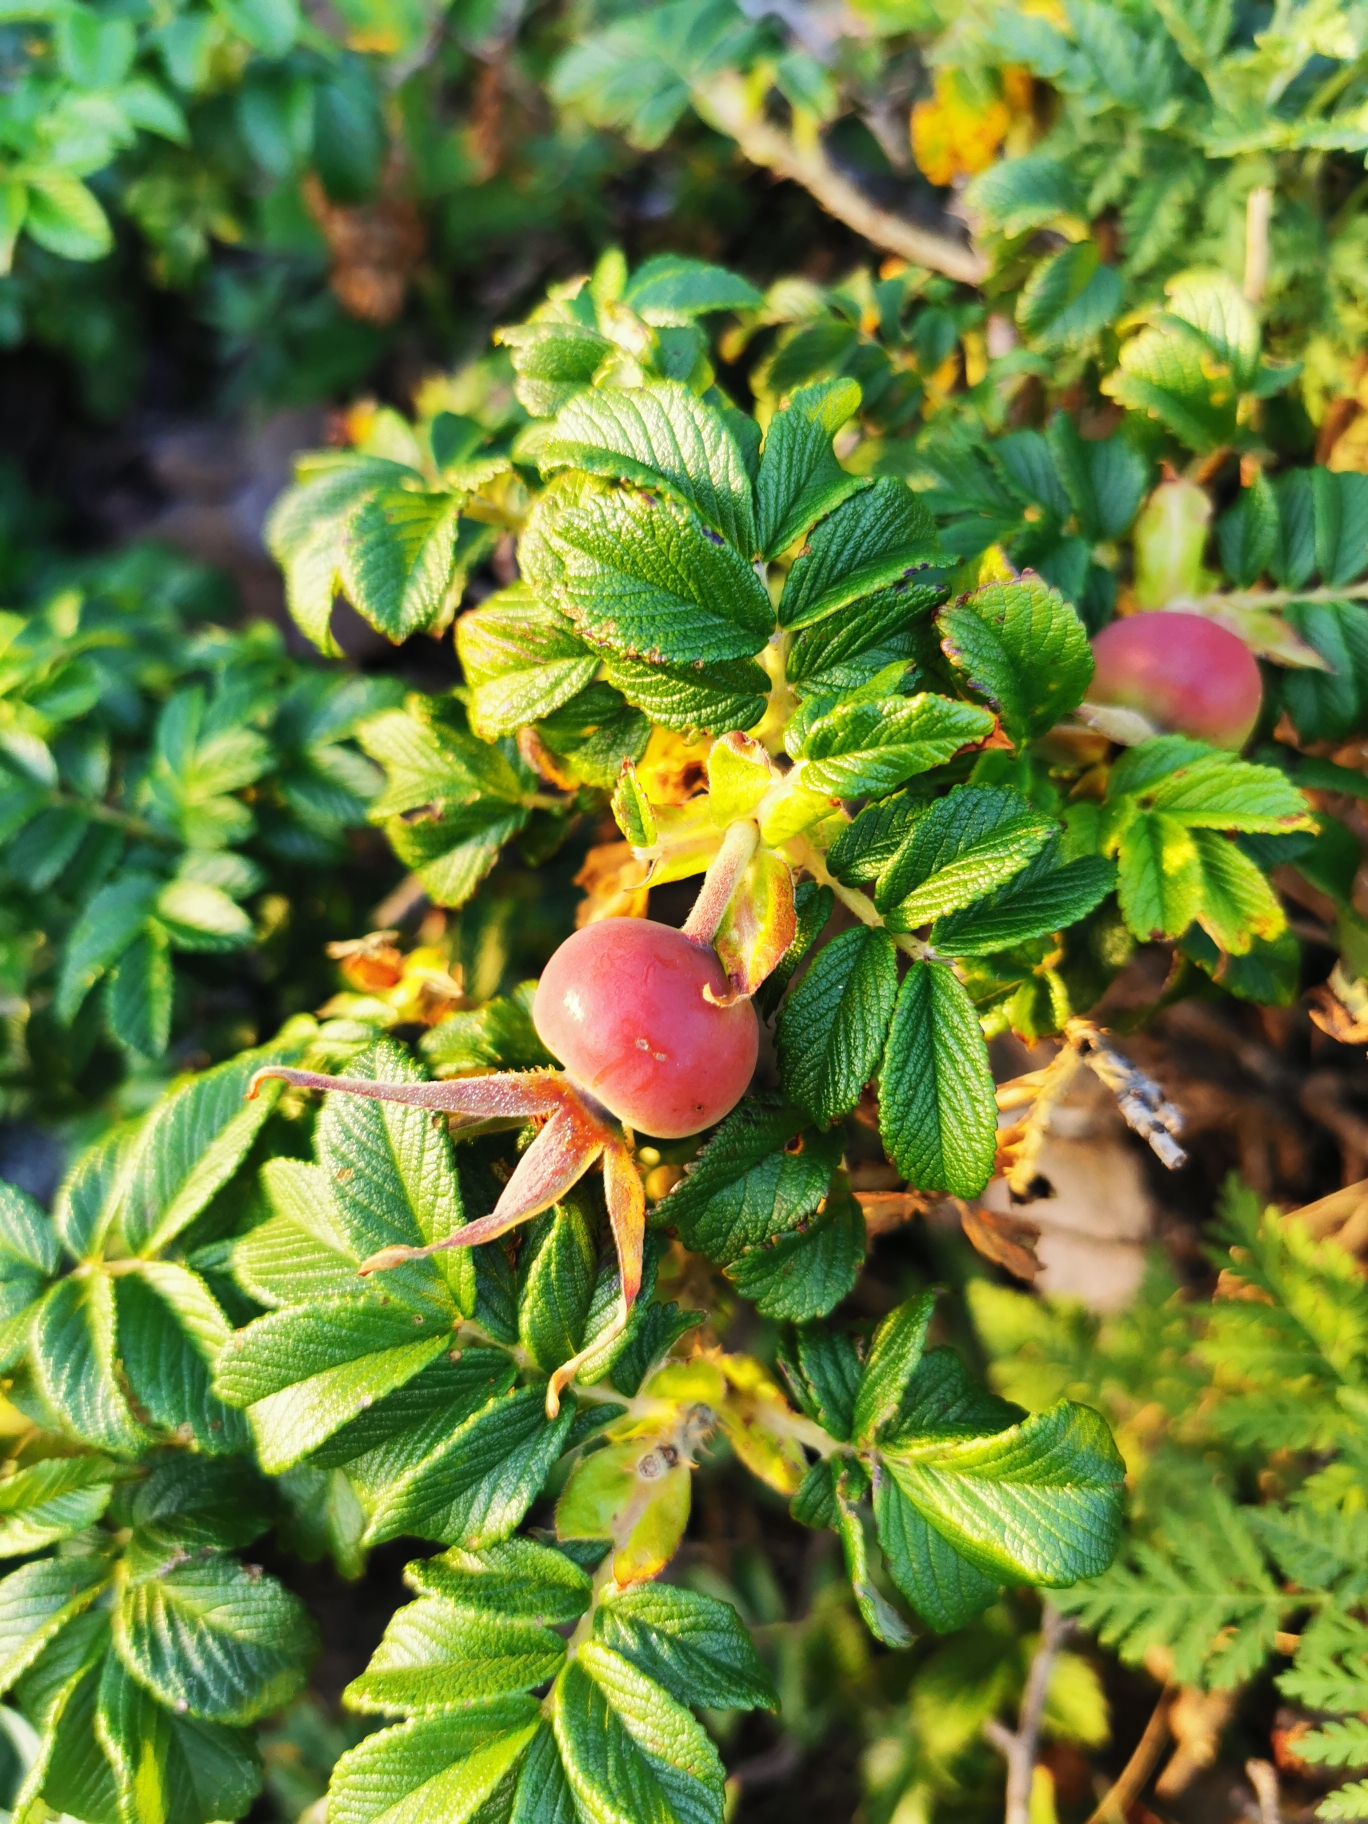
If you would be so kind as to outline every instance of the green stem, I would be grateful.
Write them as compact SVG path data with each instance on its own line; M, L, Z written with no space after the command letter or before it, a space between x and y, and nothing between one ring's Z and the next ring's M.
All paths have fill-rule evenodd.
M180 848L185 846L181 840L158 829L143 819L98 801L85 800L58 788L51 788L46 795L48 804L53 808L78 810L92 821L121 829L131 837L169 848Z
M830 873L821 854L807 837L799 837L789 850L799 849L796 859L820 884L830 888L837 899L863 923L872 928L886 929L885 922L875 906L865 894L845 886ZM931 946L910 934L890 932L895 946L915 961L939 960Z

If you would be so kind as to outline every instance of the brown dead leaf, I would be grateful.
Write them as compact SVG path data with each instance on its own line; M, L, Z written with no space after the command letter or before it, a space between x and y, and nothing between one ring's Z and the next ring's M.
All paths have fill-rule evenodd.
M576 910L576 929L609 917L646 917L649 896L646 880L650 865L638 859L628 843L621 841L601 844L589 849L574 882L584 890L585 896Z
M1041 1270L1042 1265L1035 1251L1041 1232L1039 1225L1017 1216L988 1210L979 1204L956 1199L955 1203L965 1235L977 1252L1022 1280L1031 1281Z
M1166 1802L1180 1795L1202 1771L1214 1763L1219 1752L1221 1737L1235 1707L1237 1693L1233 1691L1204 1692L1194 1687L1183 1686L1179 1691L1169 1711L1169 1724L1177 1745L1173 1754L1155 1784L1155 1795Z
M1357 1017L1346 1007L1327 982L1313 988L1307 993L1308 1011L1312 1022L1329 1036L1342 1044L1351 1045L1368 1044L1368 1021Z
M397 176L388 171L380 195L370 203L346 207L331 201L316 174L309 172L300 186L307 208L323 235L331 255L330 288L350 317L380 325L392 323L401 312L411 274L425 251L425 230L413 200L399 192Z
M888 1232L908 1222L916 1215L925 1214L939 1198L914 1191L902 1190L898 1191L854 1191L854 1196L863 1213L868 1234L872 1237Z

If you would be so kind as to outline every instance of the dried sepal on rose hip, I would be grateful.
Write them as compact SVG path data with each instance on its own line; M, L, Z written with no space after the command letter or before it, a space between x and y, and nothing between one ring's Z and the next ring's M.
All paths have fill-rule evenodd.
M583 1361L625 1328L641 1284L645 1217L644 1192L632 1153L633 1129L666 1139L688 1137L721 1120L742 1097L755 1068L759 1027L751 1000L736 996L711 941L755 850L754 825L749 834L725 840L682 931L647 920L608 918L574 933L552 956L538 986L531 1015L539 1037L565 1069L417 1083L388 1083L271 1065L255 1074L248 1095L266 1079L426 1108L476 1121L504 1118L541 1119L545 1123L519 1161L492 1212L430 1247L388 1247L361 1264L363 1275L446 1249L484 1244L554 1205L595 1163L602 1162L607 1209L618 1257L621 1294L614 1320L586 1349L556 1369L548 1383L547 1412L554 1417L562 1391Z

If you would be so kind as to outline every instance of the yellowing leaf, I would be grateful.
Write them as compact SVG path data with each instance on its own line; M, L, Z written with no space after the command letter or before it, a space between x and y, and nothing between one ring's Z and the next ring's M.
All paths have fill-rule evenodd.
M736 997L751 997L789 949L797 929L792 870L785 861L771 850L757 851L725 911L713 943Z
M913 106L910 125L911 146L917 165L932 184L948 187L958 177L975 175L991 164L1011 124L1011 114L1005 100L996 97L985 104L967 93L956 71L941 71L936 74L933 97Z

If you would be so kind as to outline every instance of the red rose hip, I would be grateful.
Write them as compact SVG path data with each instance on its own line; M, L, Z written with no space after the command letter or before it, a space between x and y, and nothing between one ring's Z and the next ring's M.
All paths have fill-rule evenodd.
M1262 682L1257 663L1246 645L1234 633L1205 616L1176 611L1141 612L1111 623L1092 640L1095 670L1087 701L1137 711L1162 732L1182 732L1221 748L1240 749L1252 731L1261 707Z
M758 1049L758 1019L748 999L722 1007L704 997L705 985L720 999L730 991L716 952L655 921L611 917L578 930L555 951L540 979L531 1011L537 1034L570 1075L626 1125L659 1138L682 1138L717 1122L739 1101L753 1075Z

